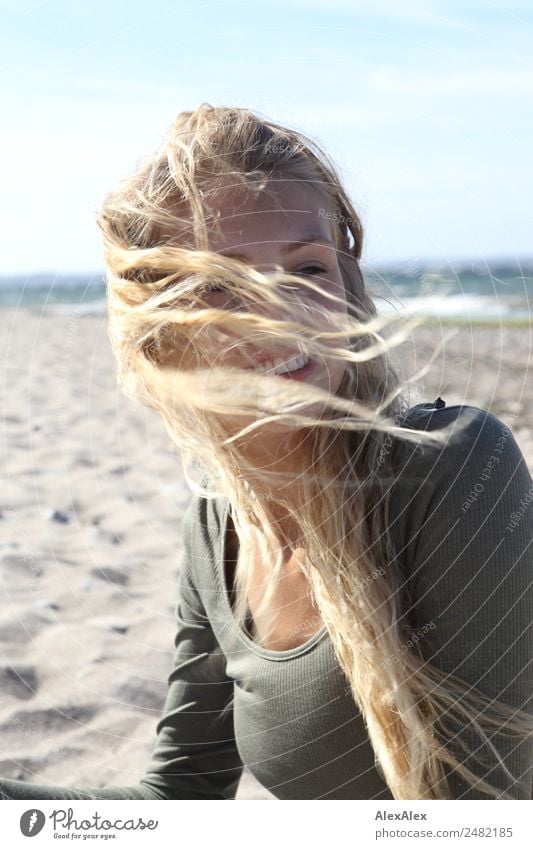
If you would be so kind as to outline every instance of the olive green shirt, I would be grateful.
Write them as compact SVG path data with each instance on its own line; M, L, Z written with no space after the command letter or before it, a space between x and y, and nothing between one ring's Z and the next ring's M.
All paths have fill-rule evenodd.
M226 499L193 496L183 520L184 553L180 571L176 610L175 663L168 679L168 694L151 759L139 783L128 787L56 787L0 779L3 798L48 799L234 799L244 764L278 799L393 799L375 760L363 718L357 709L325 626L302 645L282 652L261 648L236 624L224 578L225 527L230 506ZM461 420L467 426L460 440L450 439L444 447L414 447L414 443L394 438L390 447L399 471L390 491L390 533L396 557L391 566L400 570L414 648L425 659L497 699L533 711L533 482L524 458L510 430L494 415L468 405L446 407L440 400L412 407L403 423L417 429L431 429ZM480 741L464 728L445 743L474 772L517 799L533 799L533 740L521 742L496 734L491 741L504 758L511 777L497 765L489 747L477 750ZM489 799L450 771L449 782L453 799Z

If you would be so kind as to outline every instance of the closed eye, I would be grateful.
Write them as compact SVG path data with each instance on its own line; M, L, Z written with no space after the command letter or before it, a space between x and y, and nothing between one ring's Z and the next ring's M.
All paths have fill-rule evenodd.
M217 292L225 291L223 287L215 284L208 284L201 289L200 292L201 295L205 295Z
M318 274L325 274L325 269L318 265L310 265L296 271L290 273L300 275L312 276Z

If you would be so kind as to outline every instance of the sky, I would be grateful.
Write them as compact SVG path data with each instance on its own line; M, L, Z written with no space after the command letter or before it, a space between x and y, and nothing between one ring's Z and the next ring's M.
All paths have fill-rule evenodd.
M533 257L533 50L533 3L529 0L493 2L486 0L289 0L214 2L174 0L0 1L0 63L4 85L0 93L3 134L0 274L92 272L103 270L103 251L95 217L104 195L155 147L178 113L205 103L246 107L307 134L324 147L338 167L365 228L364 260L369 266L392 262L512 260Z

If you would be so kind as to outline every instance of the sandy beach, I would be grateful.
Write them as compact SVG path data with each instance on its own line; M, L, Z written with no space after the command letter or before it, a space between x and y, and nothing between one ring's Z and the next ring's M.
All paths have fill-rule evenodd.
M182 513L191 498L170 440L156 414L124 397L115 383L115 365L107 335L107 316L6 309L0 311L4 474L0 502L0 742L0 776L67 786L130 784L140 780L155 740L155 727L163 706L174 652L174 596L182 549L180 530ZM437 356L429 372L412 385L413 403L442 396L447 405L467 403L491 411L509 425L533 472L533 381L531 377L532 328L462 327ZM411 374L421 369L450 326L436 324L416 331L398 352L404 368ZM246 770L237 798L272 798Z

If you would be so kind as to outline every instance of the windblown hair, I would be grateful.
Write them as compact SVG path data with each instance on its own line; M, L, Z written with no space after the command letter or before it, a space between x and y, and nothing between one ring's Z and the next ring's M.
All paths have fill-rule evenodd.
M408 387L429 368L403 381L390 353L421 321L402 321L395 335L383 332L392 321L378 314L359 269L364 230L332 161L312 140L249 111L203 104L193 112L181 112L156 151L146 159L104 199L98 218L105 246L110 341L118 364L117 379L124 393L159 412L182 457L185 476L192 489L204 497L228 497L240 544L236 573L236 620L244 630L254 543L264 557L266 587L261 610L267 610L281 575L284 548L272 530L273 507L296 523L305 542L306 557L301 567L311 587L313 602L329 632L337 658L364 719L378 766L395 799L449 799L448 769L489 795L510 798L466 768L447 744L452 733L444 718L477 728L480 745L489 743L487 731L506 731L519 739L532 733L532 716L488 697L478 689L426 662L414 650L404 651L410 632L401 603L401 582L388 534L388 496L395 477L390 448L391 437L440 447L452 437L448 429L426 432L400 426L410 403ZM331 330L325 332L323 313L318 321L301 298L288 298L288 293L321 283L280 271L264 274L244 262L210 250L210 239L220 226L210 200L227 189L241 198L278 198L277 186L300 185L321 202L334 225L337 256L346 292L347 309L330 310ZM249 352L250 347L295 345L313 359L333 357L346 364L342 382L335 394L303 382L283 380L248 368L220 367L209 351ZM246 439L270 421L299 432L298 500L282 495L290 476L252 467L245 453ZM219 287L241 308L216 308L209 304L209 292ZM189 468L198 464L216 485L215 490L203 490L190 475ZM271 303L283 318L275 319L252 307ZM269 499L258 499L250 482L260 480ZM320 416L305 415L310 405L320 405Z

